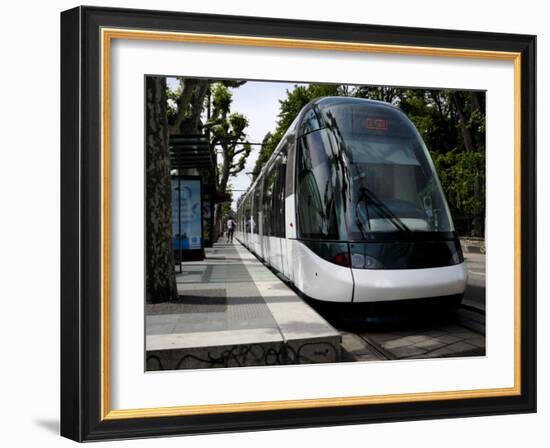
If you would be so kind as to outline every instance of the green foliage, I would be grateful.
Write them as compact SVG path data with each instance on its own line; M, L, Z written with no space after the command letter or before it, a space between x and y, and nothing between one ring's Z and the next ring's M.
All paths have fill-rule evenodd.
M212 93L212 100L213 110L211 120L204 125L210 130L211 138L211 144L212 148L221 147L222 161L221 165L217 167L218 175L218 180L217 187L220 192L225 191L229 177L235 176L244 169L246 161L251 151L251 145L245 139L246 135L245 131L249 124L247 117L240 113L231 113L232 95L228 87L223 83L218 83L213 86Z
M229 112L232 101L232 95L228 88L220 83L215 85L212 94L212 102L213 110L212 114L215 120L220 118L224 118Z
M263 144L254 168L252 174L254 179L258 176L262 168L268 160L284 135L302 108L311 101L317 98L325 96L342 96L344 93L344 86L329 84L310 84L306 86L300 85L296 85L292 91L287 91L287 98L280 101L280 109L279 118L274 132L266 134L262 142Z
M202 114L208 112L209 104L209 99L213 93L213 90L219 86L229 88L236 88L244 85L247 81L237 80L228 80L218 81L206 79L177 77L178 85L175 89L166 88L167 100L167 111L168 123L174 133L194 131L199 132L202 130ZM196 124L190 129L179 129L184 121ZM223 103L224 100L231 102L230 98L218 96L218 100ZM226 107L228 104L218 104L219 107ZM229 92L226 88L225 92ZM217 92L220 94L224 92Z
M173 90L167 86L166 90L167 102L167 116L169 125L172 125L174 122L178 113L178 101L181 96L183 92L183 85L181 80L177 88Z
M265 135L262 141L262 145L257 159L254 167L252 173L253 180L257 178L261 171L262 167L266 164L276 147L282 137L283 133L277 132L276 130L277 134L275 137L270 131Z
M485 154L478 152L469 152L455 150L442 154L434 154L433 159L441 182L445 191L451 212L455 218L455 224L459 229L465 227L463 222L470 223L468 231L460 233L468 233L478 236L483 236L481 219L485 214Z

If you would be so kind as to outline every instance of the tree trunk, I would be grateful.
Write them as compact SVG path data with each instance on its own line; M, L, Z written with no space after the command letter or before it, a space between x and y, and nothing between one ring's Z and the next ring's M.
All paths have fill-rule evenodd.
M453 98L459 120L462 135L466 151L471 153L477 151L472 131L468 125L469 118L476 107L480 107L480 104L475 105L480 99L474 95L470 95L470 110L466 111L466 106L463 95L459 92L455 91L453 94ZM481 231L483 223L483 218L478 212L472 216L472 222L471 233L475 236L481 236ZM480 177L479 175L474 179L473 190L474 197L479 197L481 194L481 186Z
M217 240L223 237L223 229L221 229L222 209L222 204L220 203L216 203L214 209L214 217L215 239Z
M443 123L447 124L446 116L445 115L443 111L442 102L441 104L441 99L439 96L439 91L435 90L430 90L429 92L431 97L435 104L439 114L439 117L442 122Z
M473 236L482 237L484 236L482 232L482 228L485 214L484 211L484 206L479 212L474 214L472 221L472 230ZM481 183L481 177L479 173L478 173L474 181L474 197L480 197L482 193L481 188L482 188Z
M226 192L227 186L229 180L231 159L227 155L228 148L222 144L222 152L223 162L220 168L218 165L218 169L222 168L221 169L220 177L219 182L217 186L217 191L221 193ZM223 236L223 229L221 229L221 225L223 217L222 212L223 207L222 203L217 203L215 207L214 218L214 222L217 233L216 237L220 237Z
M476 151L471 130L468 126L468 119L466 116L464 108L465 108L463 99L460 92L455 91L453 94L453 98L455 103L457 115L458 115L461 131L465 147L468 152L474 152Z
M179 134L181 125L187 114L189 105L192 97L194 85L196 84L196 80L192 79L186 79L183 88L182 92L177 102L177 113L174 119L174 123L172 125L170 131L173 134Z
M178 102L178 112L175 118L174 123L171 128L172 134L197 134L201 132L202 123L201 122L201 116L204 104L210 83L208 80L195 79L191 78L185 80L183 90Z
M201 133L202 129L201 115L208 90L209 82L204 80L199 80L197 83L191 99L191 106L190 117L182 123L181 132L183 134L197 134Z
M151 304L170 300L177 297L177 291L175 275L175 263L172 245L171 205L171 184L169 168L168 127L166 109L167 105L166 90L166 79L161 77L146 77L146 84L146 301Z
M217 187L217 191L222 192L222 193L226 191L228 180L229 182L230 171L231 167L230 167L232 160L227 153L228 149L226 147L222 146L223 163L222 163L220 179Z
M480 237L484 237L485 211L485 206L483 206L478 214L474 218L473 223L473 227L474 235ZM485 109L485 92L473 92L470 93L472 100L472 112L477 110L484 113ZM475 179L474 186L474 194L476 197L480 197L482 193L482 185L480 173ZM483 142L480 147L484 148Z

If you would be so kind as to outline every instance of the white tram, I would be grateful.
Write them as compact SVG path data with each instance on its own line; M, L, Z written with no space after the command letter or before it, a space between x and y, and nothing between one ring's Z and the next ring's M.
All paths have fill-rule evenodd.
M329 302L366 303L431 298L441 303L460 303L467 281L467 269L445 197L428 151L416 128L403 112L387 103L348 97L324 97L311 102L302 109L258 177L241 200L237 216L237 239L267 264L280 273L307 298Z

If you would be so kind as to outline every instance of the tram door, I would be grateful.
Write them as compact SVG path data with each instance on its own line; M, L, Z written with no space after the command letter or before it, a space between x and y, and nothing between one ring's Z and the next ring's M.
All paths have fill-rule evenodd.
M279 239L282 263L281 268L281 272L288 278L290 278L289 265L289 255L287 252L286 227L286 181L287 165L288 157L287 155L289 146L287 142L281 150L281 160L279 168L278 179L279 190L278 195L279 224L279 233L280 237Z
M256 185L256 186L251 197L253 198L252 209L252 219L251 223L252 241L252 249L258 256L263 257L261 233L260 234L261 218L261 185Z
M286 265L285 219L285 186L286 164L286 146L283 146L275 158L268 170L264 185L264 201L268 206L265 210L266 214L263 221L265 225L265 249L267 253L265 257L269 264L285 275L288 275L288 269Z
M272 209L272 202L274 183L274 174L276 174L273 168L274 164L271 164L267 169L263 180L262 199L262 228L261 226L262 236L261 240L262 244L262 254L263 258L268 264L273 265L271 258L271 242L272 222L271 222L273 214Z

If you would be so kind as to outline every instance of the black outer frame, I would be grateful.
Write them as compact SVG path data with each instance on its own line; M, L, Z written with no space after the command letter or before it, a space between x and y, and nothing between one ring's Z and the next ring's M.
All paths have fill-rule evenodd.
M146 437L170 435L321 426L348 424L536 412L536 61L536 36L523 35L294 20L90 7L78 7L61 13L61 387L61 435L77 441ZM109 27L265 37L342 41L497 51L522 52L521 75L521 201L522 205L521 228L521 395L517 396L301 409L101 421L100 354L101 255L100 250L100 179L100 27Z

